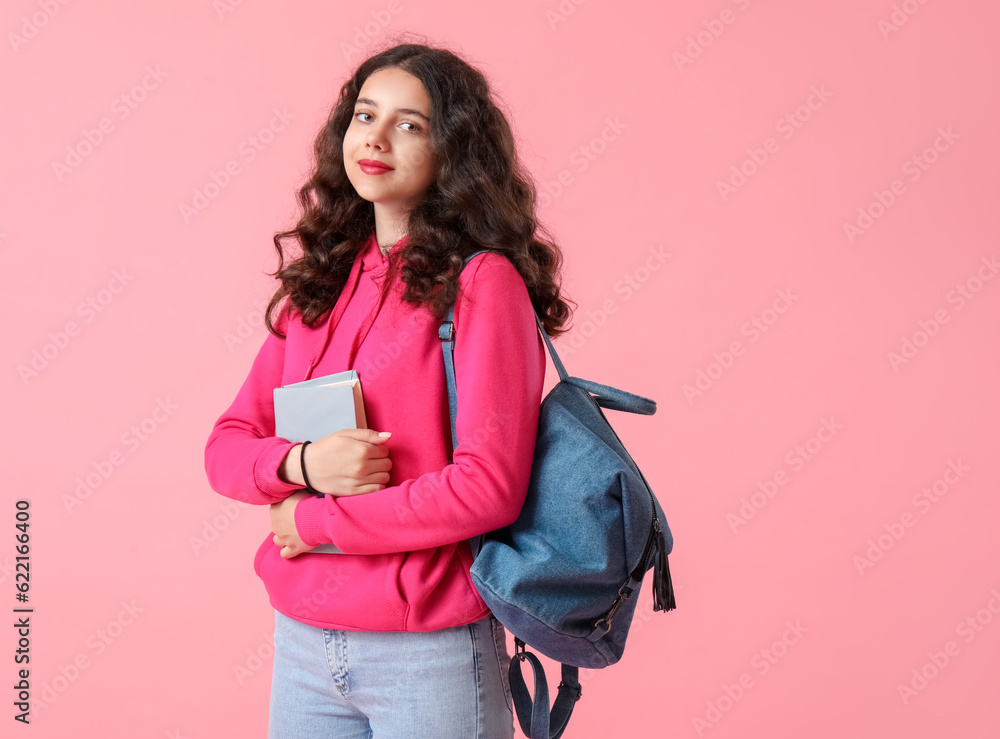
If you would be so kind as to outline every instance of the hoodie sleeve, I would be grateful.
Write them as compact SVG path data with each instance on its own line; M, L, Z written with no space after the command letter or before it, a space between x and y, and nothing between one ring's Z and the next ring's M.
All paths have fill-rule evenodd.
M269 332L255 359L249 374L230 407L218 418L208 439L205 450L205 468L210 486L222 495L251 504L269 504L283 500L302 487L280 480L277 469L294 443L275 435L273 389L281 384L284 361L285 340ZM276 328L287 335L288 319L284 305L276 321Z
M413 551L454 543L513 523L523 506L530 478L545 371L545 348L526 286L518 271L504 256L490 253L473 258L460 275L460 290L455 309L455 365L457 400L456 429L458 440L451 465L367 495L301 499L295 510L296 528L306 545L332 543L348 554L372 554ZM449 427L433 432L450 434Z

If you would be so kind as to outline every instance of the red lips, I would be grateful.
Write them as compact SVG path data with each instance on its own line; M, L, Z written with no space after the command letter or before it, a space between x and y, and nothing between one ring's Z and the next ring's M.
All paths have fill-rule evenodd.
M362 171L368 174L382 174L392 170L393 168L383 163L374 160L362 159L358 163Z

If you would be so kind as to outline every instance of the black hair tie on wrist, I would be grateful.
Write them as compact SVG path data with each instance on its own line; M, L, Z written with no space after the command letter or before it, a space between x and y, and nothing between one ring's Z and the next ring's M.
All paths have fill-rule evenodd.
M305 489L309 492L315 495L323 496L324 494L312 487L309 482L306 472L304 458L304 454L306 447L312 442L308 441L304 441L300 453L300 463L302 475L305 485Z

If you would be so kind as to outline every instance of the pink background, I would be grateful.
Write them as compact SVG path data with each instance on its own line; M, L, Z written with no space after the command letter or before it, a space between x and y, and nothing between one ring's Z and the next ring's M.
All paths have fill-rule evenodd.
M0 603L14 608L14 499L31 499L33 724L17 729L33 736L265 737L273 618L251 558L269 524L266 509L238 506L208 488L202 451L214 421L234 398L264 337L260 309L275 287L272 234L293 224L314 137L344 79L374 43L406 30L447 45L484 70L508 105L523 157L546 194L539 212L566 252L565 290L578 305L573 332L556 342L570 373L653 398L656 416L609 415L663 504L677 540L671 562L679 608L652 615L647 582L623 660L609 670L588 672L567 737L995 737L999 736L1000 574L997 431L1000 369L1000 280L987 265L998 256L998 7L989 2L729 2L690 3L516 2L475 5L439 2L243 3L96 3L18 0L0 8L2 95L0 249L4 266L4 488L0 519ZM198 214L185 218L181 210L232 160L239 169ZM13 690L7 688L1 733L13 736ZM13 686L16 665L6 656L1 683ZM17 636L9 627L1 638L11 656ZM250 136L267 142L250 158Z

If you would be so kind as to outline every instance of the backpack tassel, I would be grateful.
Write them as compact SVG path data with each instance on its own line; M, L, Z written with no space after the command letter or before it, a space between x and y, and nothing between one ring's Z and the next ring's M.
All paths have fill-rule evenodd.
M666 550L666 542L662 532L659 527L658 521L654 520L657 536L657 558L654 564L653 593L653 611L667 611L674 610L676 606Z

